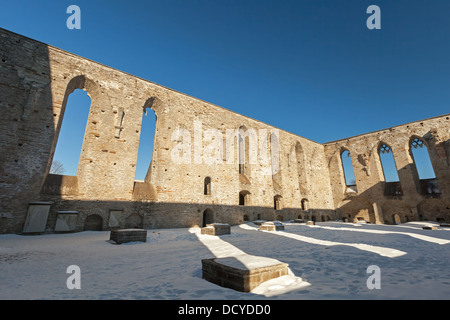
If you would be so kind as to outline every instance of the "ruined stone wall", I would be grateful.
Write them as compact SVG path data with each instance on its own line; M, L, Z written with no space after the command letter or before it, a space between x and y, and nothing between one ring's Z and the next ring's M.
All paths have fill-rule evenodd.
M379 131L361 135L324 144L327 161L330 175L335 207L339 210L343 218L347 218L351 221L361 219L375 223L395 223L415 220L450 221L450 127L449 114L438 117L406 124ZM441 194L428 194L424 189L424 183L419 178L412 154L410 145L413 138L420 138L427 148ZM396 165L401 187L402 194L388 194L379 154L379 147L383 144L390 146ZM350 152L355 175L357 192L356 193L346 186L341 158L341 154L345 149Z
M0 232L22 232L30 202L52 202L45 230L54 231L58 213L76 214L75 230L82 230L93 215L100 218L102 230L139 223L141 227L178 227L204 224L206 208L212 210L214 221L235 224L247 219L291 219L315 209L319 218L322 214L334 218L334 207L329 175L322 145L184 94L19 35L0 29L0 106L3 112L0 121L1 142L0 168ZM76 89L84 89L92 100L76 177L49 174L68 97ZM279 150L279 167L274 169L273 161L249 163L249 153L241 174L237 163L238 139L234 138L234 148L227 148L227 130L237 130L244 127L244 132L265 132L269 142L266 155ZM147 143L140 136L143 110L155 113L157 118L152 161L145 182L134 181L139 143ZM211 153L211 147L216 148L218 139L223 140L218 163L207 163L203 156ZM191 153L183 162L174 161L174 149L187 146ZM210 176L210 194L204 195L204 180ZM270 143L270 133L277 134L276 150ZM230 150L234 150L234 164L226 161ZM245 205L240 205L240 191L245 191ZM279 198L278 207L274 208L274 196ZM176 136L180 129L188 135ZM251 138L246 138L248 151Z

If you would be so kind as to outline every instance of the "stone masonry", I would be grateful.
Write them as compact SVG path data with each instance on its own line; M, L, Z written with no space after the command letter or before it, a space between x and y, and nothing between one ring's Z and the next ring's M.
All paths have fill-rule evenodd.
M319 221L340 219L359 220L375 223L390 223L420 220L450 221L450 129L449 114L328 143L320 144L201 100L26 37L0 28L0 107L3 113L0 122L0 233L22 233L29 214L29 229L54 233L57 222L65 224L63 230L113 230L123 228L154 228L202 226L216 222L233 225L252 220L280 220L301 219ZM68 98L75 89L84 89L92 100L76 176L49 174ZM147 143L140 135L144 112L154 112L157 117L152 159L145 181L134 180L139 143ZM419 180L410 151L410 141L419 137L428 150L439 187L439 193L423 192L426 182ZM393 196L385 191L390 187L384 180L378 152L381 143L390 145L396 162L402 193ZM252 131L265 134L269 142L277 132L278 150L268 148L270 163L251 163L248 145L252 143ZM356 188L346 187L340 156L345 149L350 152L356 179ZM192 145L188 145L187 161L174 163L174 150L188 142L175 132L182 132L192 138ZM212 141L221 141L217 163L202 162L202 155L209 153ZM225 162L231 150L235 159L239 153L239 143L245 144L245 164ZM275 151L279 154L279 170L268 175L266 170L272 168ZM244 138L241 143L238 135L225 139L230 128L236 132L241 128ZM211 137L207 134L213 129L223 134ZM40 212L40 219L32 219L33 212ZM58 217L69 211L71 215Z

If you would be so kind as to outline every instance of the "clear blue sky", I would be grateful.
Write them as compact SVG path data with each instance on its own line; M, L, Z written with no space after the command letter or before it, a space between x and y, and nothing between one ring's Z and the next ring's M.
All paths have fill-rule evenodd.
M295 1L255 0L230 0L86 1L64 1L2 0L0 14L0 27L44 42L248 116L321 143L444 114L450 113L450 0L417 1L413 0L299 0ZM67 7L76 3L81 9L81 30L66 29ZM374 4L381 8L381 30L370 30L366 27L367 7Z

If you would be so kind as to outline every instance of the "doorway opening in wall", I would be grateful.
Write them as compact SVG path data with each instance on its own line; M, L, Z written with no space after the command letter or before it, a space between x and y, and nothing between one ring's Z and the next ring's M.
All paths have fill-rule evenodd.
M203 212L202 223L202 227L206 227L207 224L211 224L214 223L215 218L213 210L208 208Z
M143 113L142 118L142 122L139 134L140 134L137 162L136 161L135 181L145 181L147 174L151 174L153 154L155 136L156 125L156 121L157 121L155 112L151 108L146 108ZM151 177L149 175L148 179Z
M239 192L239 205L246 206L244 205L248 205L249 200L249 196L250 192L249 192L245 190Z
M85 132L91 104L91 100L87 94L87 92L81 89L77 89L69 95L62 118L61 125L55 150L50 170L50 174L76 176L81 152L84 140Z

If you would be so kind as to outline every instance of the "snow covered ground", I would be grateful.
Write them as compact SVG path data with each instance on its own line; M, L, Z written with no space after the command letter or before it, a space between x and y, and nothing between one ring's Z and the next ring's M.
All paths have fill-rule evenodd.
M253 222L231 227L231 234L218 237L200 234L200 228L170 229L148 229L147 243L136 242L118 245L109 242L109 231L89 231L70 234L50 234L35 236L11 235L0 235L0 299L134 299L195 300L318 299L450 299L450 228L437 228L440 230L422 230L422 226L434 223L414 222L398 225L380 225L333 222L319 222L314 227L303 224L284 222L285 231L270 232L260 231ZM201 259L216 257L240 256L244 254L255 255L275 259L289 264L290 274L263 284L250 293L244 293L221 287L202 279ZM69 265L79 265L81 273L81 289L69 290L65 284L70 274L66 273ZM372 265L379 266L381 289L368 289L366 282L373 273L367 273L367 268Z

